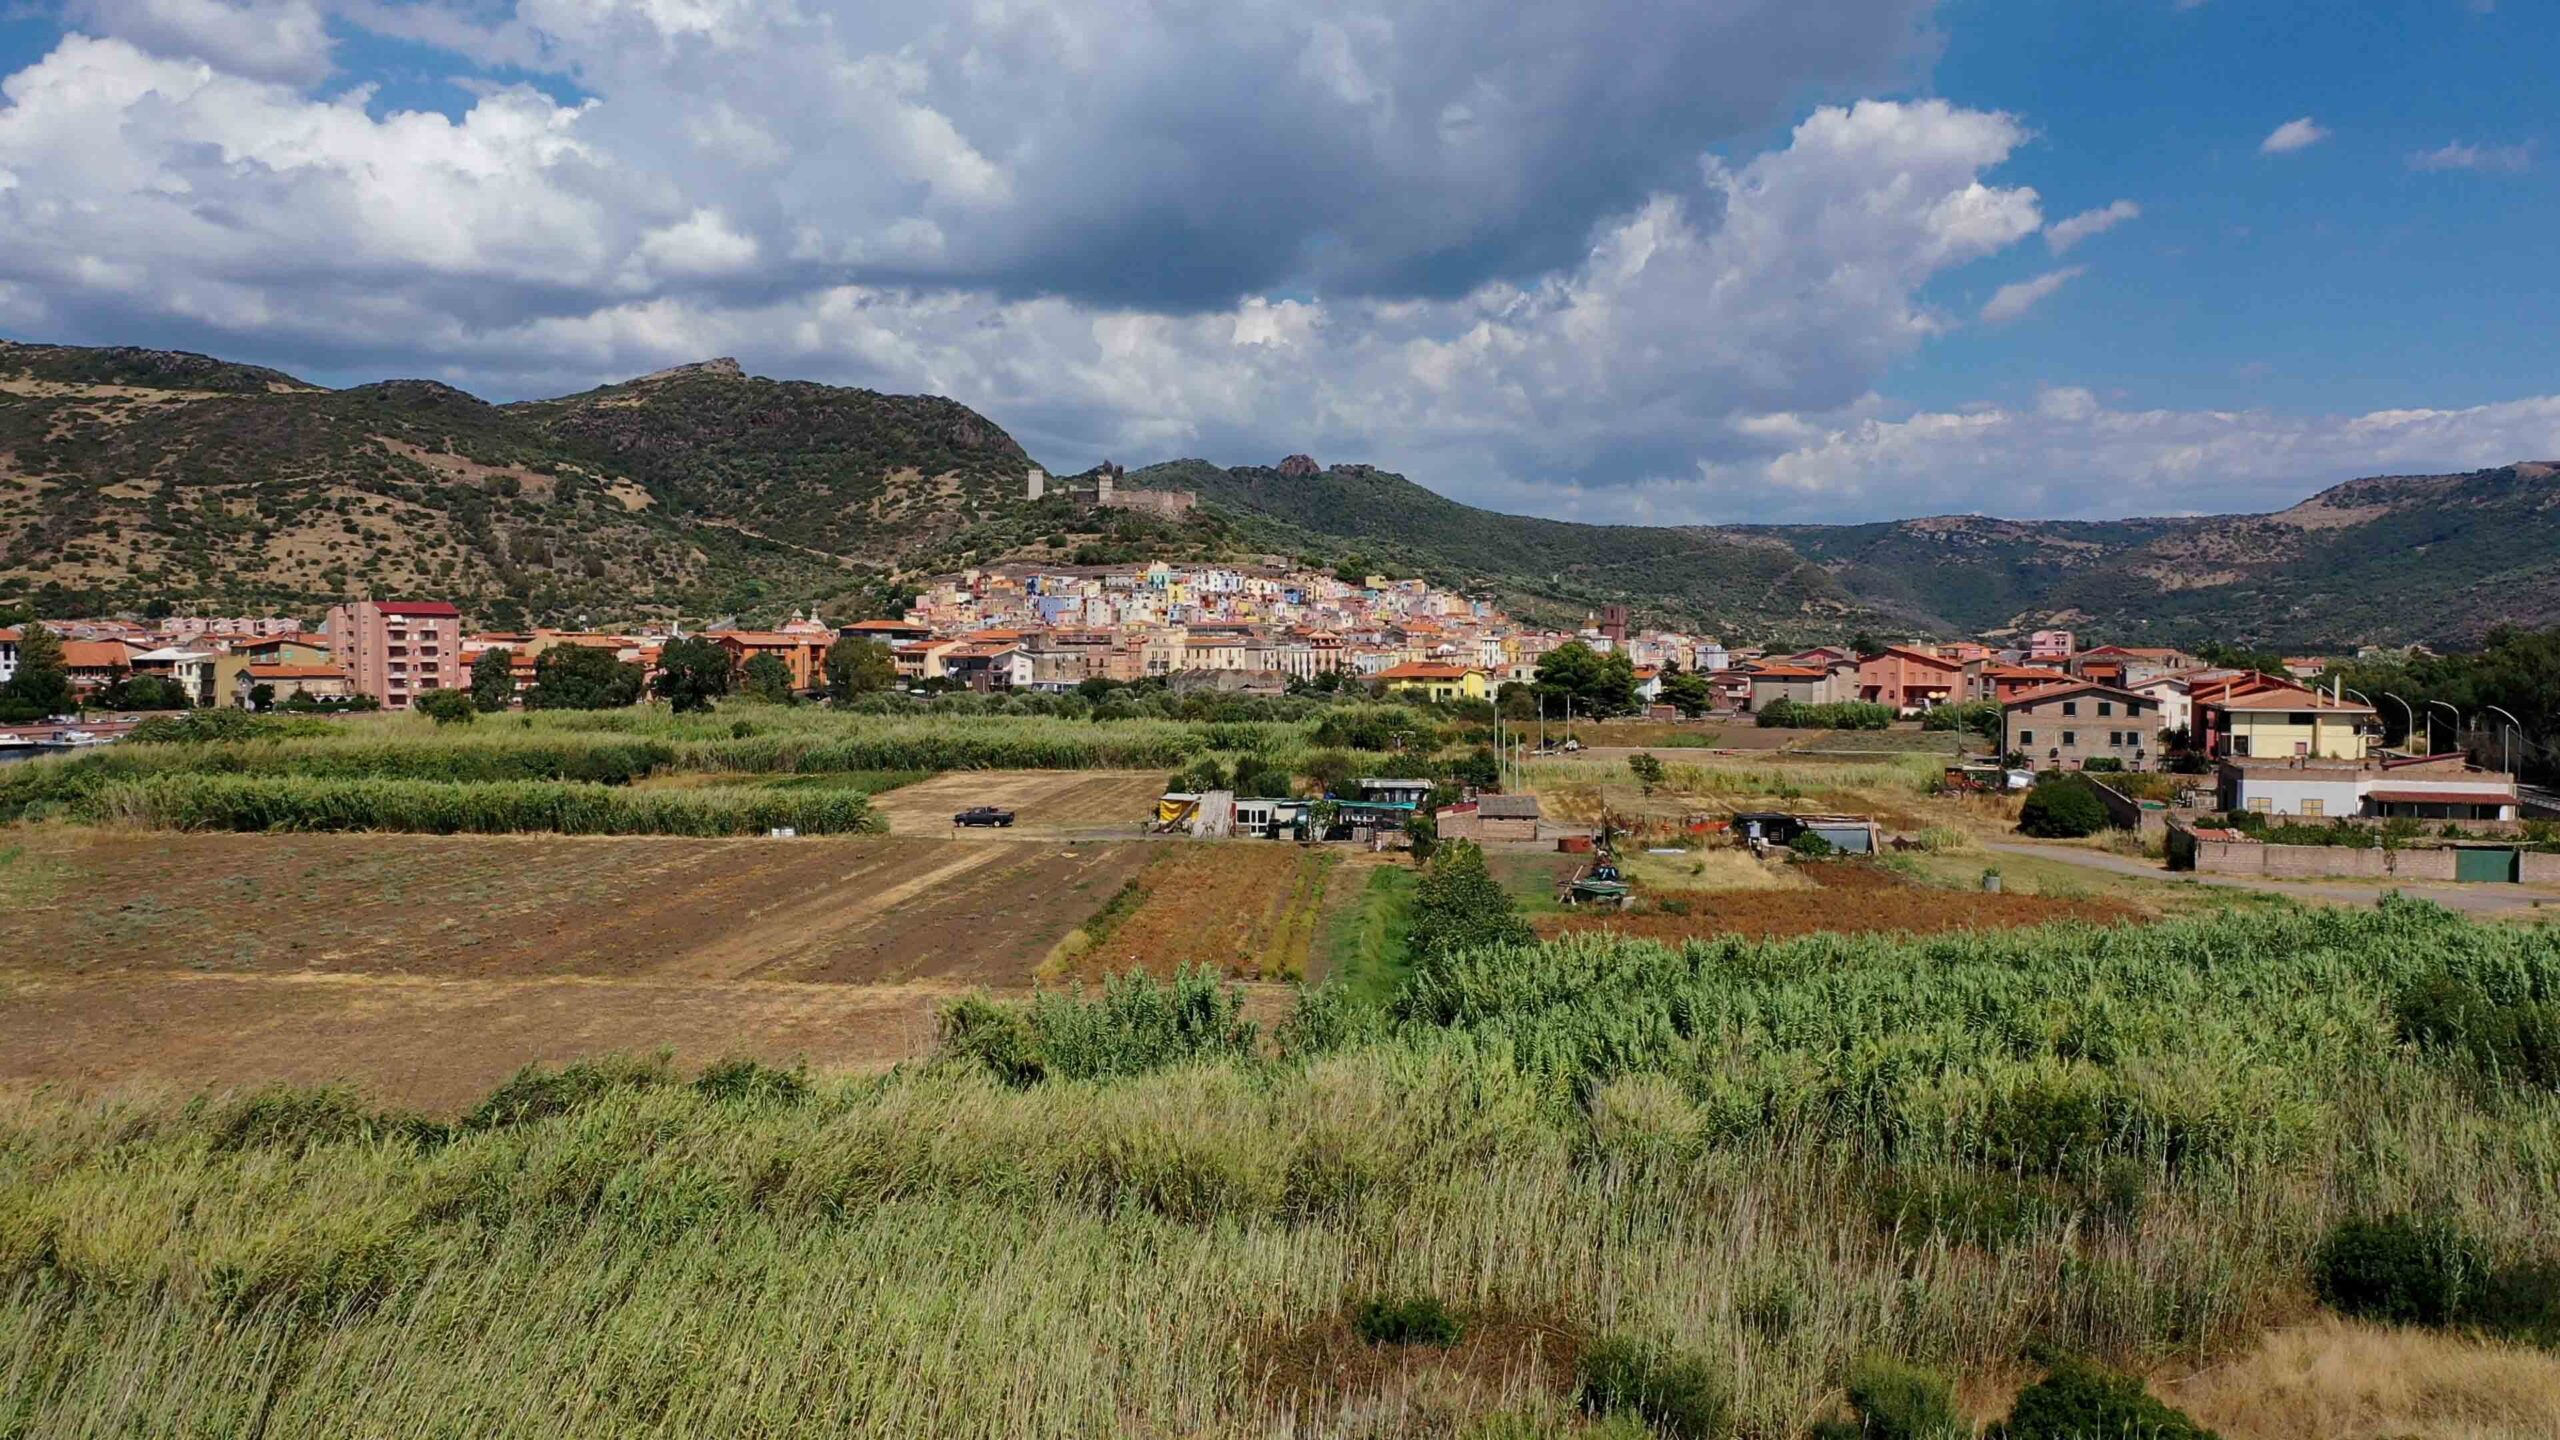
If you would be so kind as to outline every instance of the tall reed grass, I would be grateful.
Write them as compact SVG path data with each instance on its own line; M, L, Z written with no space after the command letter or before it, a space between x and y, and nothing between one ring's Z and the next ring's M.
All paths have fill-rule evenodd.
M657 1064L523 1078L451 1127L304 1090L203 1101L7 1093L0 1112L0 1434L205 1436L858 1434L1011 1437L1147 1434L1305 1436L1571 1433L1572 1352L1603 1334L1661 1339L1722 1372L1741 1433L1792 1437L1833 1406L1854 1363L1885 1354L1954 1374L2012 1370L2026 1353L2091 1353L2129 1364L2238 1351L2305 1310L2308 1256L2341 1215L2423 1206L2450 1213L2503 1259L2560 1246L2560 1099L2437 1041L2404 1041L2399 999L2414 978L2444 974L2506 1005L2560 990L2555 941L2400 902L2369 912L2231 914L2144 929L1685 946L1582 939L1432 961L1386 1017L1320 989L1262 1046L1227 997L1197 978L1008 1010L979 1004L944 1058L882 1078L688 1086ZM1327 1352L1363 1298L1429 1296L1466 1322L1536 1337L1499 1364L1426 1347ZM1038 1073L995 1065L984 1026L1020 1026Z

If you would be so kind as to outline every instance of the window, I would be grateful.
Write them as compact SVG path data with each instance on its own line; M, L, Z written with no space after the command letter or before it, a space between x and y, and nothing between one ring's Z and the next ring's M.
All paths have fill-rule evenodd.
M2316 798L2308 798L2301 801L2300 813L2307 817L2325 817L2325 800Z
M2113 702L2101 699L2097 704L2097 714L2101 717L2107 717L2113 714Z
M2249 811L2259 813L2268 813L2272 811L2272 803L2270 799L2262 797L2248 799L2246 807Z
M2017 733L2017 746L2022 749L2034 745L2034 733L2030 730L2022 730Z
M2077 716L2077 701L2063 701L2060 712L2065 716Z
M2066 730L2061 733L2060 745L2067 748L2076 748L2076 731Z
M2245 734L2234 733L2230 738L2230 753L2236 757L2247 758L2250 754L2249 737Z

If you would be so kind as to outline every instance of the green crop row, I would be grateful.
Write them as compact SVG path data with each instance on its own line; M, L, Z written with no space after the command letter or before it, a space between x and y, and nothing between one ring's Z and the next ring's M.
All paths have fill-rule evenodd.
M248 831L386 831L420 833L552 833L576 835L754 835L782 826L807 834L861 833L884 828L861 792L841 789L714 788L650 791L566 782L514 781L471 783L435 781L172 774L106 784L79 800L75 811L87 819L183 830Z

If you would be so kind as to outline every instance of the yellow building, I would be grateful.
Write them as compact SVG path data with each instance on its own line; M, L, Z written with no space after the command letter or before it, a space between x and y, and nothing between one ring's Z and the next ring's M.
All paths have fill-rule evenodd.
M2315 692L2295 689L2273 689L2197 702L2193 705L2201 735L2214 755L2236 759L2310 758L2336 760L2361 760L2366 756L2376 717L2372 707Z
M1392 689L1421 691L1428 699L1438 701L1461 699L1490 699L1492 691L1486 671L1472 667L1424 662L1407 662L1383 670L1375 677Z

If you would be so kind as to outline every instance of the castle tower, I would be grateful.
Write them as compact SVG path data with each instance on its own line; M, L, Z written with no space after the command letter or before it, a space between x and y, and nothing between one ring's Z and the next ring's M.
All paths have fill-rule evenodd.
M1027 499L1036 501L1044 497L1048 477L1043 469L1035 466L1028 469L1027 482Z

